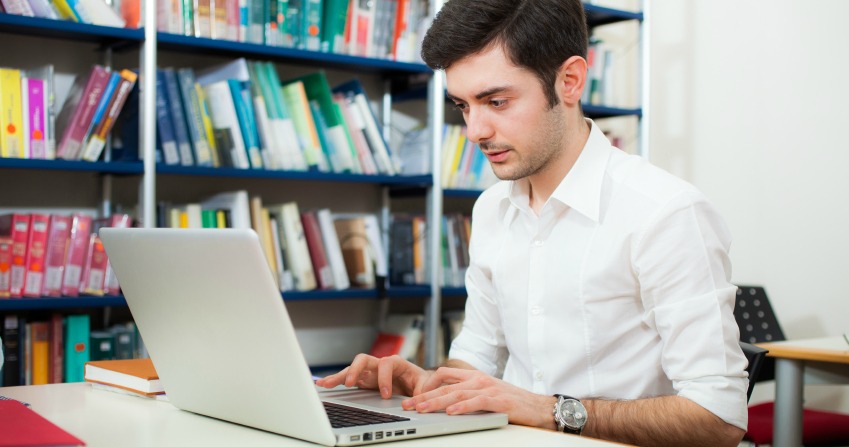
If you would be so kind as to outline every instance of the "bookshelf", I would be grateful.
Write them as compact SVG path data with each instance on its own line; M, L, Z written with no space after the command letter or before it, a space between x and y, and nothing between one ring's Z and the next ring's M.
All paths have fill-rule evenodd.
M62 184L46 185L54 175L77 186L71 188L87 210L98 210L99 215L108 214L111 203L122 203L136 209L135 216L148 227L156 223L156 204L161 197L182 199L176 190L186 185L198 195L233 189L233 185L244 185L265 192L276 188L311 189L316 186L326 196L328 191L369 191L369 202L378 206L364 211L388 217L388 189L411 188L427 191L433 187L431 175L367 175L176 166L154 163L156 138L154 94L140 100L139 148L145 161L102 161L94 162L0 158L1 187L6 187L10 174L17 182L30 180L44 184L19 199L0 204L0 210L25 209L75 208L80 205L62 203L62 198L48 198L52 189ZM143 91L155 91L156 66L195 66L214 65L222 60L240 58L271 61L279 68L292 66L306 71L327 70L371 77L374 81L367 86L371 94L390 84L392 80L413 76L428 76L433 72L423 64L267 46L258 44L182 36L146 29L122 29L0 13L0 42L19 42L45 49L37 55L27 55L4 61L4 65L21 66L19 60L49 63L67 53L84 53L88 56L79 66L61 67L67 72L81 73L83 64L99 63L121 68L139 67L140 71L139 86ZM17 313L42 315L46 312L66 312L117 308L116 313L126 312L126 302L122 296L0 299L0 315ZM385 299L426 298L432 293L429 286L401 286L388 288L302 291L289 291L284 294L285 301L307 306L316 301L322 302L367 300L374 302ZM144 12L149 24L156 20L152 6ZM388 91L383 91L383 103L391 105L392 98ZM309 203L312 193L306 193L302 202ZM54 51L51 46L60 42L62 48Z
M69 45L77 51L89 49L100 56L87 55L87 60L118 66L112 59L120 59L123 67L140 67L139 85L143 91L155 91L156 68L173 61L190 60L189 64L212 65L217 61L241 57L309 70L325 69L372 77L381 85L385 128L389 127L387 112L396 94L389 86L428 79L427 94L409 96L427 100L426 111L431 142L431 166L439 166L441 161L442 124L444 120L444 76L420 64L187 36L158 32L151 27L140 29L123 29L0 13L0 43L11 38L41 44L42 54L28 56L46 62L63 57ZM388 218L390 190L416 190L424 193L428 226L432 234L440 234L444 199L473 200L481 191L442 188L439 170L430 175L403 176L365 175L175 166L155 163L156 128L154 95L148 95L140 104L140 148L145 161L113 161L83 162L60 160L32 160L0 158L0 175L14 174L16 178L36 178L45 183L54 175L89 185L82 189L86 205L107 214L112 203L136 203L138 217L147 227L155 224L157 199L187 184L199 191L210 184L209 191L228 190L228 185L246 183L263 191L282 185L330 185L343 191L351 187L372 189L377 209L367 210ZM441 267L441 246L438 236L428 240L430 285L390 287L386 289L353 289L337 291L285 292L285 300L295 302L345 300L424 299L426 320L425 362L428 367L437 364L436 348L443 296L457 296L466 293L462 287L441 288L435 286ZM0 314L12 312L127 307L122 296L75 298L35 298L0 300ZM646 13L623 11L587 4L588 20L592 28L624 21L639 21L644 60L647 52ZM586 115L595 118L634 116L640 121L640 147L647 150L647 90L644 86L642 108L585 106ZM145 7L144 14L148 23L156 22L154 7ZM49 207L64 204L39 199L35 205ZM431 1L430 6L432 15L441 7L441 1ZM29 193L26 197L47 194L47 187ZM647 64L643 64L642 79L647 83ZM52 43L61 44L61 48L53 48ZM9 206L0 202L0 209Z

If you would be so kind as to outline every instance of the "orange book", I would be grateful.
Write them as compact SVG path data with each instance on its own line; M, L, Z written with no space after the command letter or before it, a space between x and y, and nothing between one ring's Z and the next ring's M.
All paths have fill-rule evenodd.
M115 387L150 397L165 393L154 366L152 360L148 358L142 359L106 360L85 362L84 381Z
M49 366L50 359L49 352L49 338L50 324L45 321L32 322L29 336L31 337L32 363L32 385L49 384L49 375L50 371Z

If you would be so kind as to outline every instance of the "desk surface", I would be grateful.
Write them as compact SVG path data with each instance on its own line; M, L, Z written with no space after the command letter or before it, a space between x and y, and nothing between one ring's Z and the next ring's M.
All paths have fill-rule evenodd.
M61 384L0 388L0 394L29 403L32 409L59 426L86 442L88 447L180 446L203 445L208 447L242 445L255 447L276 446L316 446L313 444L183 411L166 402L92 389L88 383ZM595 447L621 445L545 430L510 425L499 429L469 433L404 441L396 445L400 447L442 446L450 441L450 445L497 447L523 445L553 445L575 447Z
M817 338L766 343L758 343L757 345L769 350L768 356L781 358L849 364L849 344L842 336L834 337Z

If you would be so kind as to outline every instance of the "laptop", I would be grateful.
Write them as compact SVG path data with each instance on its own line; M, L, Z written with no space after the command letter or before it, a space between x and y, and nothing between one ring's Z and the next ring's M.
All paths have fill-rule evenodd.
M507 415L498 413L482 413L450 417L443 412L426 414L402 410L400 395L384 400L377 391L344 388L327 390L316 386L298 343L294 329L256 233L251 230L221 229L171 229L101 228L100 235L133 317L172 404L183 410L324 445L358 445L494 428L507 425ZM331 423L327 411L339 412L362 411L383 415L370 425L359 425L365 418L356 415L352 421Z

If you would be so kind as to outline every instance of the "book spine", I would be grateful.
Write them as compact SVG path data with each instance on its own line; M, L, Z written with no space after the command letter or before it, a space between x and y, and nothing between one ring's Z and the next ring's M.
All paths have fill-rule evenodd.
M12 386L23 385L21 378L21 360L20 325L20 319L15 315L11 314L6 314L3 321L2 342L2 347L4 351L5 359L5 363L2 369L4 386Z
M194 153L195 163L199 166L212 166L212 160L211 151L206 136L202 115L200 99L195 88L195 78L191 67L177 70L178 83L183 106L184 106L188 133L194 149Z
M300 214L309 253L317 283L319 289L330 289L334 288L333 277L333 273L328 261L325 247L321 235L321 230L315 213L311 211Z
M61 291L64 268L66 247L70 237L71 227L71 217L54 214L50 216L49 230L45 260L45 274L43 286L42 295L56 297L61 296Z
M102 152L105 147L106 140L135 84L138 75L130 70L123 69L120 74L121 79L109 104L104 118L99 126L94 130L84 151L81 157L83 160L92 161L99 159Z
M0 236L0 299L6 298L10 298L11 272L10 270L12 262L12 250L13 240L8 237L4 237Z
M25 282L24 284L23 295L29 297L40 297L41 295L44 278L44 268L50 216L45 214L37 214L35 213L31 215L30 230L27 253Z
M164 72L161 70L157 70L156 89L156 107L157 129L157 135L159 143L162 149L163 161L169 165L176 165L180 164L180 154L171 116L168 100L168 96Z
M0 68L0 156L7 158L25 158L24 150L22 100L21 89L21 74L20 70L8 68Z
M107 257L101 239L94 233L90 234L86 259L80 283L80 293L97 296L103 296L104 293L103 288L105 277L107 261Z
M64 334L63 322L64 318L62 314L58 313L53 313L50 322L49 346L50 356L50 372L49 383L62 383L64 378L64 348L63 344Z
M92 70L69 126L65 129L57 149L57 156L67 160L74 160L78 159L96 109L109 81L109 71L101 66L95 66Z
M49 383L49 327L49 323L45 321L40 321L31 323L30 331L32 355L32 385L41 385Z
M161 71L164 76L169 113L173 127L181 164L185 166L190 166L194 164L193 150L190 139L183 110L183 107L176 73L173 68L166 68Z
M84 365L90 358L90 317L86 314L81 315L67 315L65 322L65 329L64 340L65 344L64 361L64 374L65 382L80 382L84 381Z
M47 115L47 96L45 90L45 82L41 79L28 78L26 81L26 93L28 96L28 106L26 119L28 131L24 137L29 141L30 154L30 158L35 159L47 159L46 129Z
M70 237L66 256L62 286L62 295L76 297L79 293L79 288L82 271L85 262L85 258L91 230L91 217L83 214L75 214L73 218Z
M107 257L106 269L104 274L103 293L109 295L118 295L120 292L120 285L117 277ZM126 214L118 214L113 215L109 226L119 228L127 228L132 226L132 218Z
M14 298L18 297L22 297L23 288L25 283L26 271L26 259L27 253L30 223L30 214L15 213L7 217L10 221L9 231L1 233L10 235L12 242L12 260L10 270L10 296Z

